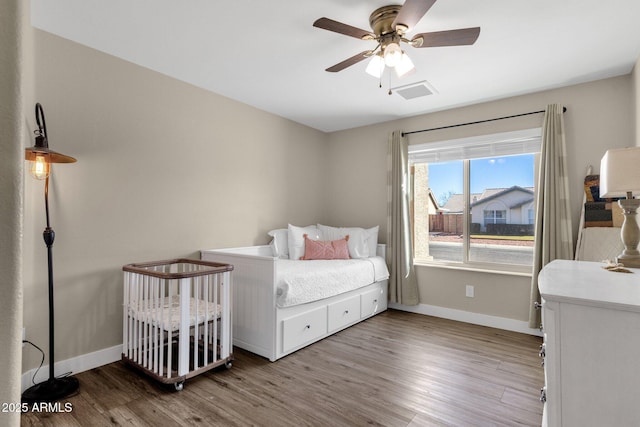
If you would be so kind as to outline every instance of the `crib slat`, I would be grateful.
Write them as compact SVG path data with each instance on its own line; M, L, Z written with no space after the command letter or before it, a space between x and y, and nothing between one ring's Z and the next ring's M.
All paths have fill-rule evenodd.
M223 298L222 305L224 307L229 307L220 314L224 325L228 325L229 332L222 341L222 349L221 347L222 357L228 357L231 353L231 314L231 283L230 285L231 277L230 272L226 272L222 274L222 282L221 287L223 288L222 293Z
M173 338L173 326L170 321L169 324L164 326L167 331L167 350L166 369L166 377L171 379L172 375L172 370L173 344L172 346ZM169 284L168 289L168 302L169 306L172 304L174 295L174 287ZM170 306L167 315L170 319L171 315L171 308Z
M160 327L159 332L161 335L160 347L161 345L158 375L162 377L165 371L164 364L164 346L168 343L165 343L165 335L164 328ZM159 286L160 288L160 310L159 315L161 319L164 319L165 308L166 281L162 280ZM166 340L170 341L169 335L167 332L166 336ZM168 344L170 347L170 342Z
M202 341L203 347L203 366L207 364L209 359L209 345L210 341L209 337L210 333L210 322L208 321L212 316L208 302L210 301L209 286L210 280L210 276L208 275L203 277L202 286L203 298L207 303L205 306L205 319L208 320L204 322L203 329ZM215 316L214 321L215 323Z
M178 354L178 375L183 376L187 374L189 361L189 316L190 312L189 305L189 288L190 280L186 278L184 279L180 279L180 288L179 292L180 302L180 323L178 331L179 335L178 342L179 347Z
M197 320L199 316L199 310L201 298L199 291L201 277L199 276L192 279L192 286L190 290L192 293L192 297L195 301L195 308L196 312L195 314L196 320L194 323L194 327L192 353L193 364L194 370L199 368L198 352L199 342L199 321Z

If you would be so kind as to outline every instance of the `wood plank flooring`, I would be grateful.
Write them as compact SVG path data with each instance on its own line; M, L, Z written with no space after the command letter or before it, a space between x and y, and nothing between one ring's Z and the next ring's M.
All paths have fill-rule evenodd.
M21 419L23 426L345 426L489 426L540 425L542 414L539 392L544 380L538 352L541 338L400 311L389 310L273 363L240 349L235 349L233 368L210 371L186 381L183 391L175 392L172 387L160 384L118 362L79 374L80 393L63 401L73 404L72 411L67 413L24 413Z

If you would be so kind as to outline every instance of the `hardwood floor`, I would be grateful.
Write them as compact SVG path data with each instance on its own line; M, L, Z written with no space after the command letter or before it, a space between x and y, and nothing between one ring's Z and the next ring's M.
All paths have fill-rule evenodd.
M231 369L214 370L186 381L183 391L175 392L172 386L164 386L118 362L76 375L80 382L80 393L64 401L73 405L70 412L22 414L22 426L105 426L109 425L154 426L350 426L485 426L540 425L543 414L538 392L543 383L543 372L537 352L542 339L537 337L393 310L389 310L273 363L240 349L234 351L235 360Z

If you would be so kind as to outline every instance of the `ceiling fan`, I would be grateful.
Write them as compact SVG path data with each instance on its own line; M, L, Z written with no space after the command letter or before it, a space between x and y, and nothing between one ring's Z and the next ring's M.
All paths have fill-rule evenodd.
M317 19L312 26L364 40L372 40L377 42L377 46L371 50L366 50L355 55L326 69L329 72L338 72L367 58L372 58L367 68L369 74L380 77L386 66L395 69L400 78L415 68L408 55L401 49L401 42L416 48L469 45L474 44L480 34L480 27L476 27L443 31L422 33L414 35L410 40L405 37L406 33L410 31L434 4L436 0L406 0L404 5L392 5L380 7L371 13L369 20L373 32L368 31L339 22L325 17Z

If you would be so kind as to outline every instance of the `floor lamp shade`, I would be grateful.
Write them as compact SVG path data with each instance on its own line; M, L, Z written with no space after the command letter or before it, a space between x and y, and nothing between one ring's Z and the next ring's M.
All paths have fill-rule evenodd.
M49 308L49 376L48 380L34 385L26 390L22 396L23 402L51 402L59 400L76 392L79 387L78 379L70 376L56 378L54 374L54 365L55 361L54 352L55 348L54 337L54 308L53 263L52 250L55 237L55 233L50 225L48 193L48 187L52 163L73 163L77 159L56 152L49 149L44 113L41 104L37 103L35 109L38 128L35 132L36 136L35 146L25 149L25 159L35 164L30 169L35 178L45 180L45 203L46 227L43 233L43 238L47 248L47 253Z
M618 201L619 206L623 209L624 219L621 231L621 239L626 249L617 257L616 261L628 267L640 268L640 252L638 248L640 241L640 228L637 221L637 210L640 205L640 199L635 199L634 195L640 194L640 146L607 150L601 161L600 176L600 198L626 197Z

